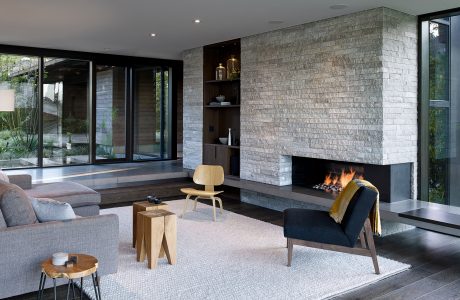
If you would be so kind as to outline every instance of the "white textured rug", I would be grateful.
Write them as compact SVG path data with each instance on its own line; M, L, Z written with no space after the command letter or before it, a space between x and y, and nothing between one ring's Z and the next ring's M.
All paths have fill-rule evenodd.
M286 267L287 257L286 241L281 227L226 211L218 218L218 222L213 223L211 206L199 204L197 212L190 212L183 218L178 218L178 229L177 245L178 260L176 265L169 265L165 259L160 259L156 269L148 269L146 262L142 263L136 262L135 251L131 246L132 240L132 207L125 207L102 210L102 214L116 213L120 217L120 252L118 273L106 276L101 279L102 299L318 299L331 297L377 281L405 270L411 266L399 262L379 257L381 275L375 275L371 258L295 246L292 267ZM179 215L184 200L168 201L170 210ZM94 295L92 287L84 285L88 295Z

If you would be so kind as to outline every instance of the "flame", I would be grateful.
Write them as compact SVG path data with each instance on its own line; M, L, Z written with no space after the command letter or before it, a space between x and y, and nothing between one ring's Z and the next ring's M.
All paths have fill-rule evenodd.
M352 168L348 168L350 169L342 169L340 175L327 174L324 180L324 185L332 186L336 186L340 190L344 188L349 182L356 178L360 179L364 179L362 175L358 173L358 175L356 170Z

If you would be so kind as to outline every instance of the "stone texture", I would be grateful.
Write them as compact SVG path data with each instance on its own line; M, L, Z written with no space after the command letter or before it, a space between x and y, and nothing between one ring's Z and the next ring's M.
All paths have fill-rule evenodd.
M417 162L417 108L416 104L417 60L416 18L384 7L248 37L241 39L241 178L277 185L291 184L291 156L298 156L376 164Z
M193 49L184 51L183 56L183 106L183 168L195 169L196 166L202 163L203 122L203 47Z

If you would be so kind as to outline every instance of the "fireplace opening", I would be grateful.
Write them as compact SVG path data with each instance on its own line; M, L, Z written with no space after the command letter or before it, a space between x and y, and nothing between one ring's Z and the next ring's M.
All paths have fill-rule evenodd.
M410 199L411 195L411 163L387 165L380 165L357 163L320 159L300 157L292 157L292 185L310 188L328 193L337 194L353 179L364 179L372 183L379 189L381 202L391 202Z
M322 190L328 192L334 193L338 193L342 191L345 186L353 179L364 179L364 167L360 166L341 166L334 163L330 163L329 170L327 171L323 182L313 185L314 189Z

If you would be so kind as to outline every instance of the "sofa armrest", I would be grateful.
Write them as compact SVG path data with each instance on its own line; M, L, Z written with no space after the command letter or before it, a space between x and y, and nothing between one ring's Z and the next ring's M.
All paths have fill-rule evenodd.
M10 183L14 184L25 190L31 189L32 187L32 176L28 174L19 174L17 175L8 175L8 180L9 178Z
M103 275L117 272L118 262L119 232L119 223L117 215L103 215L73 219L69 221L59 221L12 227L0 231L0 286L4 285L0 290L0 298L21 294L37 290L41 271L40 265L42 261L50 257L54 253L58 252L75 253L83 253L95 256L99 262L98 273ZM51 279L47 285L52 283Z

